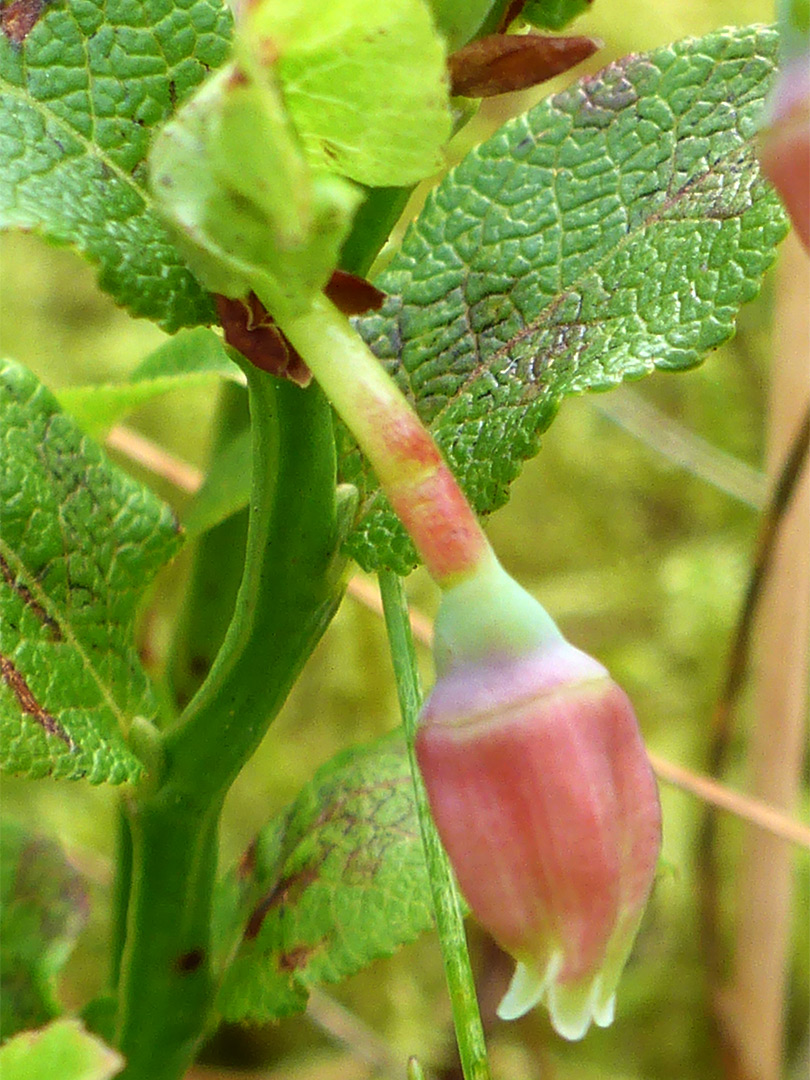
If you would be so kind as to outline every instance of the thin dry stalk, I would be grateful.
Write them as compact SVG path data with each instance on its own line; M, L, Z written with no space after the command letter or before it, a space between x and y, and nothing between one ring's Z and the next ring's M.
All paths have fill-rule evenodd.
M201 470L179 458L139 433L123 425L116 425L109 432L106 439L107 446L120 452L129 459L168 481L182 491L193 494L201 487L204 478Z
M776 327L769 424L769 454L772 466L784 458L792 431L804 431L804 468L797 474L793 498L783 518L760 602L756 629L758 662L755 723L748 747L751 793L786 812L795 813L799 802L804 754L810 643L810 472L806 449L810 400L810 260L796 240L785 249L777 295ZM745 839L740 868L732 985L721 1001L734 1051L732 1077L736 1080L778 1080L783 1074L783 1053L795 866L791 851L768 835L750 833Z
M725 765L732 736L734 711L746 678L754 620L773 558L782 522L791 503L807 457L810 438L810 410L805 406L804 416L796 432L778 475L770 502L761 523L751 572L729 655L725 679L714 712L708 755L708 771L711 776L720 775ZM717 822L708 805L699 831L697 855L700 913L704 953L709 978L720 1001L720 987L724 979L724 967L719 926L719 878L716 846ZM716 1015L718 1041L728 1061L728 1076L746 1076L733 1072L735 1055L725 1029L726 1025L721 1006Z
M766 505L768 497L768 483L764 474L697 435L650 402L636 390L626 386L608 395L596 395L591 400L594 408L648 447L674 464L721 491L742 502L759 510Z

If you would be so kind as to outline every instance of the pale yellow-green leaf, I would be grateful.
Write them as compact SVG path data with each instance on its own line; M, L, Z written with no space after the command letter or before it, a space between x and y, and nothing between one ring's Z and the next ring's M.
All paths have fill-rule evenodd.
M110 1080L123 1069L125 1062L119 1054L85 1030L80 1021L62 1019L38 1030L23 1032L6 1042L0 1049L0 1074L4 1080L43 1080L47 1077L62 1080Z
M311 161L367 185L410 185L442 168L442 151L452 132L444 45L425 0L336 0L320 6L315 17L307 0L267 0L252 10L243 32L248 39L258 35L260 54L274 57L286 105Z

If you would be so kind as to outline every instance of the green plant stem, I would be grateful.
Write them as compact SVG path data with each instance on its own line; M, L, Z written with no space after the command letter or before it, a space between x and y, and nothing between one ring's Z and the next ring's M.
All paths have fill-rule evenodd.
M179 709L184 708L196 692L213 664L231 619L244 568L248 513L246 507L204 533L197 541L183 606L174 629L168 664L168 679L172 696ZM244 388L227 379L221 386L211 452L212 461L231 444L232 440L249 426L248 398Z
M303 391L246 365L251 416L253 474L244 568L231 623L206 679L176 723L158 741L158 755L164 758L163 774L153 777L150 789L129 799L121 815L111 982L119 991L117 1042L129 1061L122 1080L178 1080L190 1063L209 1020L217 976L211 959L211 916L216 867L218 821L227 788L259 742L338 605L342 591L341 529L335 487L335 457L331 409L317 385ZM378 219L392 225L408 193L393 188L374 194L375 213L359 216L344 261L345 268L364 273L384 240ZM224 401L219 425L230 429L238 419L239 403ZM195 635L207 643L211 634Z
M211 960L211 905L216 871L218 822L225 794L239 770L258 744L340 601L343 574L335 483L335 457L330 408L318 387L304 390L251 368L248 373L253 441L253 482L245 568L232 622L210 674L177 723L162 734L142 725L143 755L152 763L147 780L125 803L132 853L131 885L126 906L126 942L121 955L116 1043L128 1060L123 1080L178 1080L191 1061L208 1022L213 1001L216 975Z
M132 842L129 823L122 806L118 807L115 872L112 901L112 929L110 953L109 988L113 994L117 989L120 975L122 954L126 941L126 931L127 915L132 877Z
M402 580L392 571L382 571L379 576L385 617L414 786L414 793L430 882L437 926L452 1008L460 1059L465 1080L489 1080L490 1074L484 1035L467 947L462 914L462 902L447 858L432 819L425 789L417 763L414 744L422 698L415 652Z
M334 614L342 595L345 560L338 554L341 542L335 484L335 457L330 406L316 385L305 390L274 378L246 363L254 440L251 510L244 575L231 625L209 676L165 739L172 784L176 789L217 796L226 790L261 739L309 655Z
M186 706L213 664L232 614L243 568L247 509L233 515L199 538L183 608L175 629L170 653L169 678L173 695L181 708ZM352 230L341 254L341 268L362 275L366 274L406 205L413 188L372 188L356 215ZM241 386L226 380L220 391L211 456L212 461L248 423L247 396Z
M178 1080L191 1062L209 1016L214 990L214 979L210 951L211 908L217 860L217 827L222 800L211 802L204 811L194 800L178 801L173 793L162 791L147 799L133 799L127 810L132 839L133 873L127 920L127 942L122 955L116 1040L128 1063L121 1080Z
M352 231L342 249L340 262L341 268L359 275L366 275L402 214L414 188L385 187L370 189L365 200L356 213Z

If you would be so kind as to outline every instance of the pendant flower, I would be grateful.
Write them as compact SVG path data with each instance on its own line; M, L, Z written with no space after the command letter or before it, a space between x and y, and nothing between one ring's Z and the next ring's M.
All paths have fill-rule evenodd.
M498 1011L502 1019L517 1018L544 1001L556 1031L569 1039L581 1039L592 1022L607 1027L614 1015L616 986L631 949L653 881L660 844L661 822L657 788L629 699L599 663L548 630L549 617L537 606L543 641L521 653L499 652L494 637L487 656L455 659L440 614L438 654L448 662L423 710L416 748L434 819L463 892L476 918L518 962L514 977ZM525 605L537 603L523 592Z

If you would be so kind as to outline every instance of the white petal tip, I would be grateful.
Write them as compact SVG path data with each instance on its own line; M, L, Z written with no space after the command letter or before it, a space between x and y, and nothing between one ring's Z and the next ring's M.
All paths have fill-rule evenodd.
M519 961L509 987L497 1009L497 1016L503 1020L512 1020L520 1018L533 1008L541 999L545 990L545 979L534 971L523 964Z
M592 1022L603 1028L611 1025L615 1014L615 993L605 999L601 975L598 975L590 985L568 986L552 985L549 990L548 1001L551 1022L558 1034L570 1041L578 1041L584 1037Z
M519 961L507 992L497 1008L498 1018L509 1021L520 1018L542 1001L547 1005L552 1025L560 1036L570 1041L580 1041L593 1023L603 1028L611 1024L615 1015L616 994L605 997L602 978L599 974L590 984L561 985L556 981L562 966L563 956L557 951L548 962L545 972L540 973Z
M607 1000L596 1005L593 1012L593 1019L598 1027L605 1028L611 1025L615 1017L616 997L614 992Z

